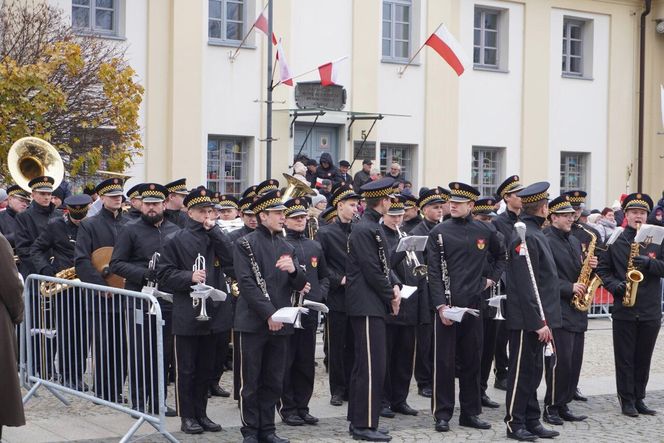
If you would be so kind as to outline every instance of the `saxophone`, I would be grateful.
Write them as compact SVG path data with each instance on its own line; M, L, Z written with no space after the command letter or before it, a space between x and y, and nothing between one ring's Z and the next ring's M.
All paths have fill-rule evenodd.
M573 307L582 312L587 312L591 305L596 291L603 283L601 279L597 274L592 275L592 269L590 265L590 259L593 257L597 241L597 236L591 231L587 229L581 224L577 224L578 227L586 232L591 237L591 241L589 242L585 257L577 282L586 286L586 290L583 296L574 295L571 301Z
M628 258L626 274L626 287L622 302L623 306L628 307L633 307L636 303L638 287L640 282L644 280L644 274L637 269L636 268L633 263L633 258L640 254L640 244L635 241L630 244L630 253ZM637 234L641 224L637 224L636 231L637 229Z

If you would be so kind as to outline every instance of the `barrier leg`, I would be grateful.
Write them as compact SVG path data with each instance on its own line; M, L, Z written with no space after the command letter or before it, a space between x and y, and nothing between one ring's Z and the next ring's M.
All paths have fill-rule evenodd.
M119 443L124 443L128 442L133 435L140 427L145 421L145 417L140 417L128 431L122 438Z
M36 390L40 387L42 383L41 381L37 381L30 389L23 399L23 404L25 405L30 398L35 394Z
M55 389L45 384L45 388L50 391L53 395L65 405L68 406L70 405L70 402L59 392Z

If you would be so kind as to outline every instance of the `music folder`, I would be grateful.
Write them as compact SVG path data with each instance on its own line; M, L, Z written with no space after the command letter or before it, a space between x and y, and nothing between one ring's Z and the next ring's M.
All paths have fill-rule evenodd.
M425 249L428 237L426 236L409 236L407 237L402 237L400 240L396 249L396 252L406 252L415 251L419 252Z
M635 242L653 244L660 245L664 239L664 227L653 225L645 224L641 226L636 235L634 240Z

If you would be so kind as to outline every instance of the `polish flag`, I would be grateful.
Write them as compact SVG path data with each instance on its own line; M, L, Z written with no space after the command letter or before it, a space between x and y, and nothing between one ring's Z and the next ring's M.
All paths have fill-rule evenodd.
M293 86L292 75L290 71L287 63L282 45L281 46L281 39L276 45L277 52L276 57L279 63L280 79L281 83L286 85Z
M465 54L461 45L445 26L441 23L434 33L426 40L425 44L433 49L451 66L458 76L462 75L469 63L468 59Z
M267 17L265 16L264 11L262 11L257 18L253 26L263 32L266 36L268 36L269 28ZM273 32L272 37L272 41L275 46L277 44L277 40L275 35Z
M322 86L337 85L337 70L336 66L337 62L329 62L318 67L320 77Z

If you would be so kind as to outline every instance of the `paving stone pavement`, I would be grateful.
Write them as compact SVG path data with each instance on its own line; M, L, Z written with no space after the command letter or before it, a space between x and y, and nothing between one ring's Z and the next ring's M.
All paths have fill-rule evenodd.
M557 441L635 441L664 442L664 341L658 341L653 358L647 402L650 406L661 411L660 416L629 418L621 415L615 393L615 387L611 338L611 323L607 320L592 320L587 334L580 389L591 398L588 403L574 402L571 407L575 412L588 415L590 419L580 423L568 423L556 429L562 432ZM126 415L75 398L67 408L45 390L40 389L38 398L31 399L26 406L27 427L3 429L3 442L14 443L27 442L31 443L61 441L117 442L134 422ZM451 423L452 429L447 433L436 433L433 428L433 422L429 409L429 400L417 395L416 385L412 385L408 402L421 413L416 417L399 416L394 419L381 419L381 425L389 428L394 442L459 441L505 441L505 430L503 422L505 394L492 388L493 379L487 394L502 405L498 410L485 409L482 418L492 423L493 428L487 432L458 427L458 409ZM350 441L345 418L346 407L330 406L327 379L322 363L322 352L320 342L317 354L319 364L313 398L310 405L312 414L322 418L318 426L294 427L283 426L278 419L278 433L294 442L335 442ZM208 416L225 427L221 433L208 433L198 436L188 436L179 432L179 418L167 418L167 429L183 442L241 442L239 412L231 399L211 398L208 408ZM149 425L142 425L133 441L142 442L165 442ZM222 384L227 390L231 388L230 376L224 374ZM171 385L167 402L172 405L173 389ZM543 398L544 382L541 382L539 399Z

